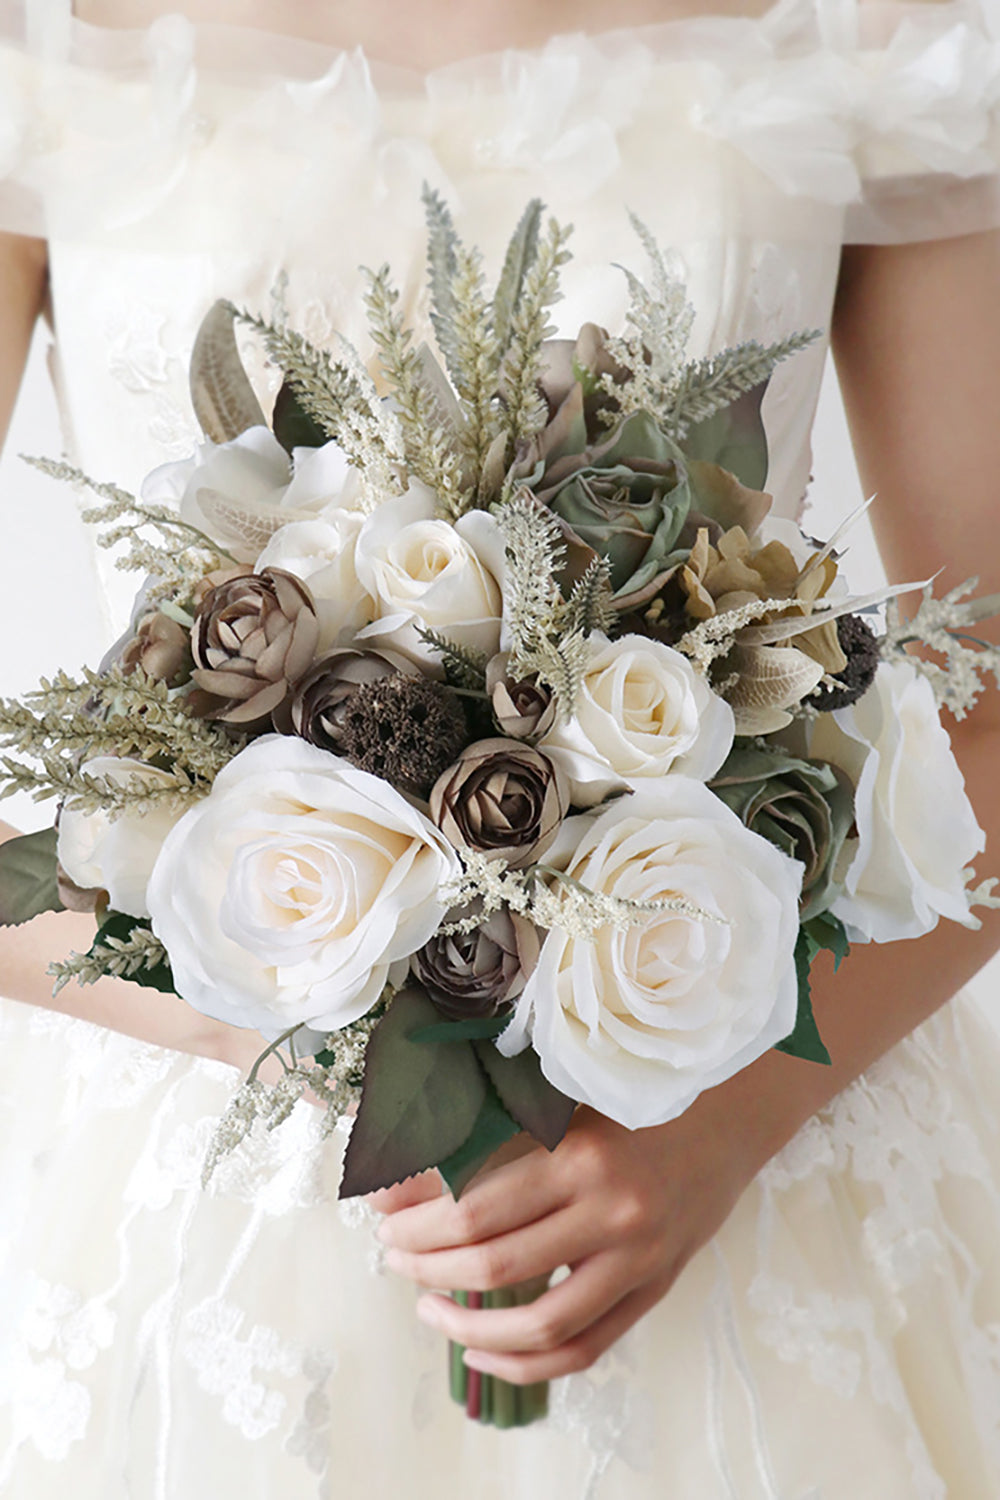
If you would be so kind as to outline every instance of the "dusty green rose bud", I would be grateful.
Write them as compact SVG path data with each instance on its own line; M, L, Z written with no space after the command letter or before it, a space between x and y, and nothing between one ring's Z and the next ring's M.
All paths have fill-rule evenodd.
M756 748L735 748L709 786L740 818L747 827L805 866L800 917L804 921L827 910L839 891L834 878L839 854L854 819L854 797L845 777L826 762L802 760L780 750Z

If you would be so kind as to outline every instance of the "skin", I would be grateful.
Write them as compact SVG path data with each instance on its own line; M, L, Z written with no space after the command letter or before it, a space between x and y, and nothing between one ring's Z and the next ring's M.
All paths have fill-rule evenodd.
M684 1265L715 1233L755 1174L807 1119L957 991L1000 945L1000 922L987 911L980 932L960 932L948 923L916 942L856 948L835 980L821 957L815 971L814 1004L834 1065L825 1069L771 1052L730 1081L702 1095L683 1117L662 1127L632 1133L581 1107L555 1153L530 1145L483 1176L455 1204L432 1172L376 1196L391 1267L428 1291L417 1306L424 1320L469 1348L468 1364L528 1383L586 1368L668 1291ZM1000 590L996 547L993 415L1000 407L1000 233L930 244L845 251L834 323L834 347L866 493L878 491L877 527L890 577L928 577L948 558L942 589L978 574L983 591ZM542 7L529 0L461 8L462 31L418 25L403 47L392 33L401 13L386 0L362 6L296 6L299 29L329 40L362 39L372 55L429 66L449 59L430 45L464 56L510 42L531 45L550 32L601 26L605 11L590 3ZM44 285L44 256L36 243L0 241L0 428L5 426ZM969 792L992 846L1000 833L1000 799L995 776L1000 709L995 693L968 720L950 729ZM517 1282L564 1265L572 1274L527 1308L466 1311L431 1289L485 1290ZM95 991L62 993L67 1008L145 1036L153 1010L136 1006L134 987L107 982L93 1010ZM187 1013L167 1044L238 1061L247 1038ZM78 918L41 918L16 933L25 965L36 954L35 975ZM288 30L272 7L231 2L212 9L217 18ZM663 19L679 11L636 2L617 24ZM48 1005L47 981L13 970L24 998ZM85 18L120 25L122 5L80 6ZM128 24L147 24L153 8L129 5ZM425 24L434 11L427 2L405 10ZM4 946L12 934L0 932L0 971L7 972ZM731 13L753 15L765 7L733 5Z

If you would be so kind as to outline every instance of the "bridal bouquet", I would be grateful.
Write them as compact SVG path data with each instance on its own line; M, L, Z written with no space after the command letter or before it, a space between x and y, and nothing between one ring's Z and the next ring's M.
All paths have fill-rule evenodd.
M771 515L761 401L772 368L812 336L687 358L693 312L676 269L636 220L652 271L647 285L627 270L631 311L620 337L589 324L570 342L549 328L568 236L532 202L513 236L495 293L488 295L479 255L461 242L443 202L427 193L431 313L438 351L412 341L387 269L368 275L367 305L378 367L374 379L352 349L317 350L291 328L215 304L192 353L191 396L207 440L189 460L153 471L138 498L57 462L38 465L97 493L90 518L146 579L128 633L98 670L45 682L23 702L0 705L2 788L59 798L58 829L12 841L0 851L0 922L67 905L95 911L92 948L52 966L58 984L113 974L178 995L207 1016L262 1032L284 1073L274 1086L252 1072L221 1121L205 1175L254 1128L275 1128L305 1093L324 1108L328 1126L356 1104L340 1192L360 1195L436 1166L455 1195L520 1130L554 1150L580 1101L632 1129L664 1123L773 1045L813 1062L829 1061L810 1009L809 967L818 950L913 936L995 900L967 868L983 843L937 710L967 711L1000 655L969 636L972 623L998 607L959 589L902 620L890 596L852 597L842 576L838 536L823 544ZM502 1425L531 1419L545 1398L466 1374L454 1359L455 1390L473 1415ZM268 419L240 361L236 326L262 340L283 381Z

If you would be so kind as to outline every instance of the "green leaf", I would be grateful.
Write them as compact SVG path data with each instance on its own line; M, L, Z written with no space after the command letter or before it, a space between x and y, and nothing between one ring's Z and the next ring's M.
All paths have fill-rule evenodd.
M439 1016L431 1001L418 989L398 993L367 1044L361 1101L346 1153L339 1197L344 1198L372 1192L442 1163L466 1143L474 1127L487 1091L487 1082L470 1045L428 1045L414 1041L414 1034L435 1024Z
M493 1089L486 1084L482 1105L469 1136L460 1148L438 1165L438 1169L456 1199L497 1149L519 1132L519 1125L509 1114Z
M743 484L754 490L764 489L768 470L768 453L766 436L761 415L761 405L768 384L764 381L712 416L692 426L680 446L688 457L712 462L734 474Z
M56 829L52 828L7 840L0 845L0 925L19 925L44 912L65 910L59 895L57 882Z
M272 416L272 424L275 437L290 456L295 447L322 447L330 440L328 435L317 421L307 413L301 405L291 382L287 378L281 388L276 399Z
M818 951L823 950L830 951L834 957L835 973L844 958L849 955L850 945L843 922L827 911L803 923L802 931L805 935L811 948L810 963Z
M139 918L123 913L112 912L101 925L89 952L90 956L96 955L101 949L107 950L109 946L106 939L111 937L121 940L127 940L136 928L151 930L151 922L147 919ZM119 976L123 980L156 990L162 993L176 994L175 981L168 964L164 962L149 968L143 968L133 973Z
M795 1027L790 1035L776 1045L776 1049L796 1057L830 1066L832 1060L820 1036L813 1012L811 1000L810 971L812 961L818 949L813 944L808 933L802 928L795 949L795 962L798 984L798 1009Z
M497 1036L506 1028L511 1018L507 1015L496 1017L472 1019L461 1021L441 1021L439 1012L437 1023L414 1032L411 1039L420 1044L455 1043L453 1042L484 1039L488 1040Z
M505 1108L521 1127L552 1151L565 1135L577 1103L557 1089L542 1073L539 1058L533 1050L527 1049L512 1057L503 1056L490 1042L476 1044L476 1053Z

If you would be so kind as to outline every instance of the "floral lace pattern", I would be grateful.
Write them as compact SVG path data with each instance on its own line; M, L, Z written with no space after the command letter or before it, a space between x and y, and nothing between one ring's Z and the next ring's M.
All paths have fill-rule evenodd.
M234 1071L6 1001L0 1007L0 1171L24 1189L7 1197L0 1271L0 1483L13 1500L45 1500L71 1465L76 1496L105 1500L120 1462L134 1475L166 1473L164 1495L209 1496L207 1471L226 1473L235 1493L312 1500L363 1492L366 1471L419 1497L447 1481L472 1493L611 1500L661 1497L666 1472L683 1500L842 1500L848 1494L890 1500L992 1500L1000 1480L1000 1279L994 1256L1000 1229L1000 1131L988 1095L997 1042L962 1000L919 1030L803 1129L746 1194L716 1240L691 1262L671 1294L588 1372L555 1384L548 1423L519 1435L464 1430L446 1395L443 1348L413 1316L413 1289L381 1271L369 1208L334 1202L346 1127L324 1143L305 1104L275 1134L252 1140L231 1159L208 1194L197 1173L212 1124L236 1080ZM46 1076L46 1100L25 1080ZM370 1446L385 1428L393 1450Z

